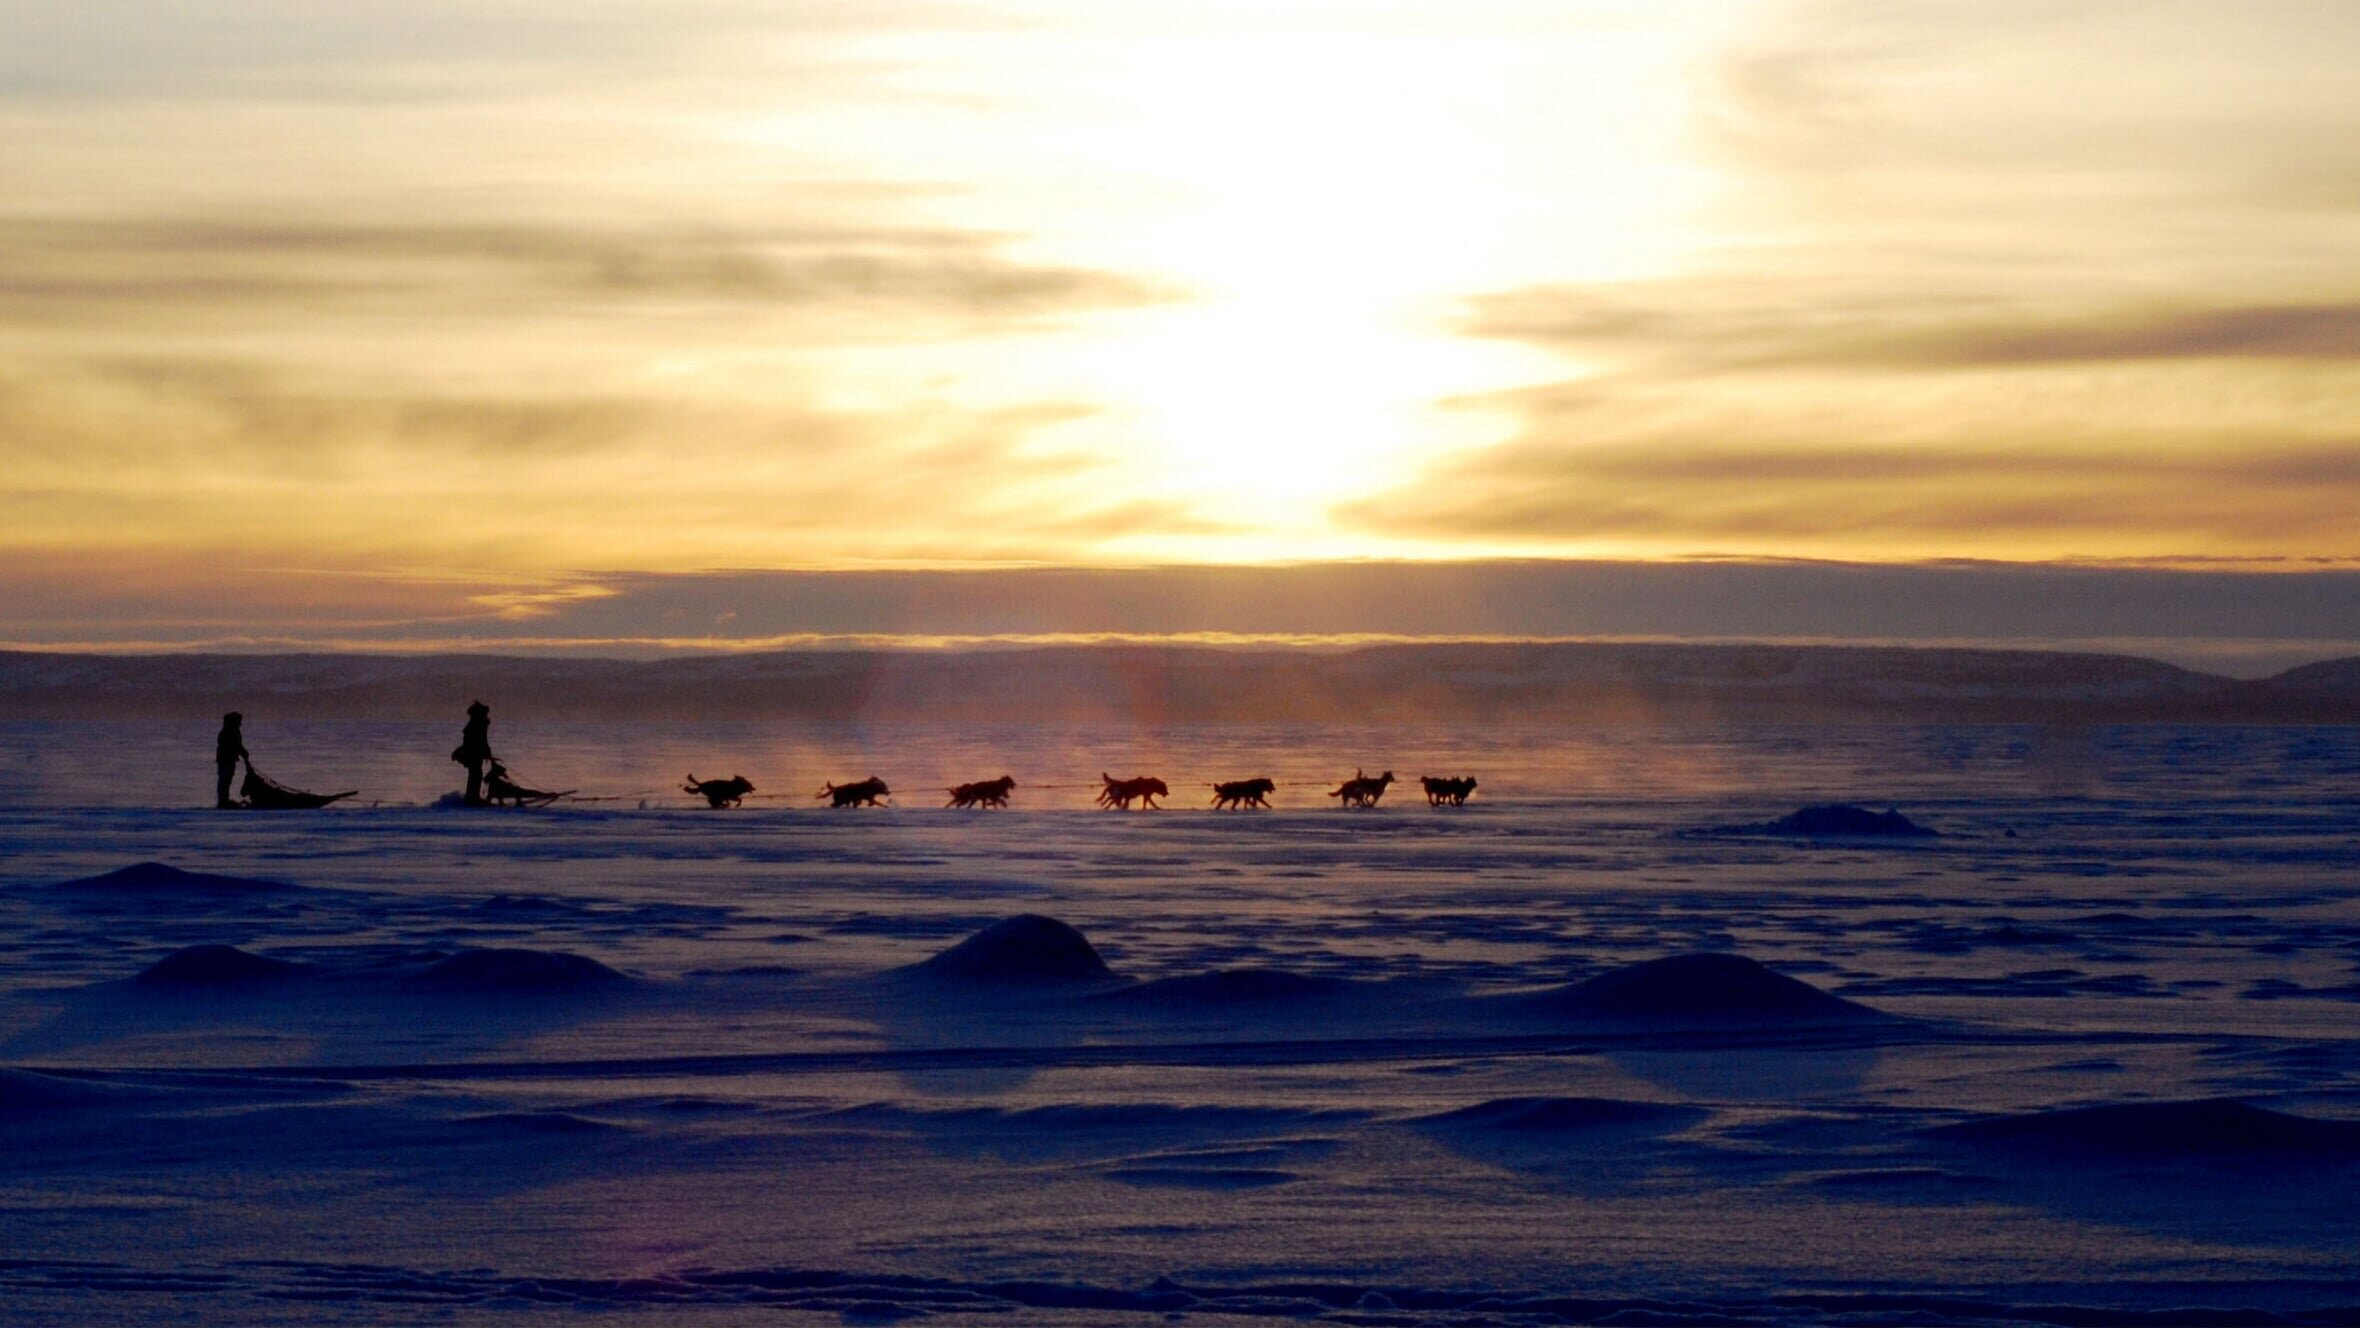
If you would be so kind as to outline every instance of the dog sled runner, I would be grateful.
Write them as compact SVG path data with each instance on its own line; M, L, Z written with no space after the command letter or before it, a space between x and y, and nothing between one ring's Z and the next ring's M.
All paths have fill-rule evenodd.
M265 776L248 761L241 787L241 792L249 808L277 810L316 809L356 795L358 790L324 794L289 787Z

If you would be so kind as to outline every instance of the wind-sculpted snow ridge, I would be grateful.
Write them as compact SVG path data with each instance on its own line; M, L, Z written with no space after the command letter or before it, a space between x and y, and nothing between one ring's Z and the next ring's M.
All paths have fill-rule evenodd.
M1358 985L1342 978L1307 975L1271 968L1235 968L1157 979L1105 994L1107 1000L1144 1006L1177 1008L1299 1004L1338 996Z
M2040 1154L2051 1160L2168 1162L2194 1160L2216 1163L2290 1162L2360 1164L2360 1122L2316 1119L2262 1108L2224 1098L2206 1100L2117 1104L1998 1116L1934 1129L1928 1133L1936 1139L2010 1151Z
M1460 1128L1515 1132L1548 1133L1639 1127L1680 1127L1700 1121L1708 1114L1704 1109L1691 1106L1606 1098L1541 1096L1499 1098L1419 1118L1419 1124L1429 1127Z
M851 1323L914 1320L1065 1325L1160 1322L1193 1318L1432 1328L1475 1323L1509 1323L1539 1328L1602 1323L1763 1325L1772 1328L1887 1322L2035 1325L2240 1323L2345 1324L2360 1314L2360 1287L2343 1280L2326 1287L2343 1300L2292 1314L2268 1314L2221 1299L2252 1291L2250 1284L2212 1284L2201 1302L2158 1301L2154 1309L1889 1290L1818 1290L1747 1296L1618 1297L1487 1287L1448 1287L1300 1280L1201 1285L1162 1276L1136 1286L1048 1280L971 1280L795 1267L703 1268L636 1276L558 1276L485 1268L449 1271L368 1264L285 1261L143 1267L103 1259L17 1259L0 1262L0 1296L98 1293L208 1317L295 1303L334 1302L340 1319L357 1312L396 1322L497 1308L507 1316L543 1307L577 1311L658 1309L676 1315L799 1312Z
M55 889L161 894L238 894L291 889L286 883L188 871L157 862L144 861L92 877L80 878L58 883Z
M2070 967L1999 971L1985 976L1903 976L1849 981L1843 989L1850 993L1872 996L1962 996L2009 1000L2035 999L2082 995L2159 999L2173 999L2179 994L2143 973L2094 974Z
M632 979L597 961L577 954L514 948L460 950L405 978L403 985L414 990L457 994L562 995L621 989L633 985Z
M1799 1027L1879 1023L1891 1018L1873 1008L1830 994L1739 955L1709 952L1670 956L1625 967L1524 999L1536 1012L1605 1026L1658 1028Z
M1303 1179L1299 1173L1275 1168L1210 1165L1190 1165L1178 1162L1160 1161L1112 1167L1100 1173L1105 1179L1140 1188L1159 1188L1221 1192L1259 1189L1295 1183Z
M201 944L180 949L144 969L130 981L142 988L178 991L249 990L299 979L312 973L308 965L254 954L226 944Z
M1053 986L1105 981L1115 976L1082 932L1055 919L1035 914L1021 914L992 923L957 944L914 966L911 971L931 978L959 983L1016 986Z
M570 1112L544 1110L483 1113L456 1118L453 1124L471 1129L508 1131L524 1135L568 1135L618 1132L625 1128L616 1124Z
M829 1110L814 1118L833 1124L901 1128L916 1127L1039 1132L1064 1136L1091 1133L1167 1138L1172 1136L1338 1127L1366 1120L1367 1111L1332 1107L1280 1107L1234 1104L1147 1102L1105 1103L1062 1103L1016 1108L986 1106L929 1108L886 1102L874 1102Z

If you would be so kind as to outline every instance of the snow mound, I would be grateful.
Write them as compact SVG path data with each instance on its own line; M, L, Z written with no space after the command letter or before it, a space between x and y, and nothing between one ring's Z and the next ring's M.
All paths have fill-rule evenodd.
M1337 994L1349 985L1343 978L1320 977L1267 968L1225 969L1160 979L1110 994L1110 999L1134 1003L1172 1006L1282 1004L1313 1000Z
M185 991L253 988L301 977L308 971L304 964L253 954L226 944L203 944L180 949L142 970L131 982L141 987Z
M2222 1098L2193 1101L2119 1104L2000 1116L1930 1130L1935 1138L2066 1158L2168 1160L2197 1157L2208 1161L2330 1159L2360 1162L2360 1123L2307 1118Z
M407 979L406 985L422 991L540 995L573 994L631 986L631 979L598 961L576 954L515 948L462 950L439 960Z
M1421 1118L1423 1125L1521 1132L1564 1132L1610 1127L1671 1125L1693 1122L1706 1114L1701 1108L1607 1098L1539 1096L1499 1098Z
M173 894L217 894L282 890L288 888L283 883L188 871L148 860L96 876L61 882L57 888Z
M1820 1025L1875 1022L1888 1017L1871 1008L1830 994L1736 954L1705 952L1672 956L1625 967L1532 997L1532 1004L1548 1013L1604 1023L1683 1027Z
M1114 975L1082 932L1058 920L1035 914L1022 914L992 923L954 946L915 966L915 971L931 977L957 982L1025 985L1054 985L1106 980Z
M1938 832L1918 824L1896 810L1876 812L1854 804L1839 803L1807 806L1772 821L1742 828L1745 832L1804 837L1876 837L1899 838L1936 837Z

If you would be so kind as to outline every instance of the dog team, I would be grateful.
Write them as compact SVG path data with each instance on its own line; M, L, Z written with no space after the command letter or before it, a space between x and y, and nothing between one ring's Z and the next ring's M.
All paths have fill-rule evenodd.
M1108 810L1161 809L1157 799L1170 797L1170 788L1161 778L1143 775L1120 780L1103 771L1095 805ZM1278 784L1267 776L1209 784L1214 810L1267 809ZM1007 808L1018 781L1004 774L996 779L947 787L945 808ZM1348 809L1374 809L1396 777L1390 770L1372 777L1357 769L1354 776L1326 795ZM882 780L874 776L850 784L826 784L815 797L830 800L833 807L878 806L890 790ZM1425 777L1420 777L1429 807L1464 806L1479 782L1473 777ZM735 806L754 787L740 776L727 781L698 781L691 775L683 791L702 794L713 807Z
M468 770L463 802L470 806L541 806L573 795L574 790L554 791L532 788L515 781L489 746L489 707L479 700L470 705L460 744L450 757ZM1119 780L1102 771L1097 806L1111 810L1160 809L1157 799L1171 796L1167 783L1151 775ZM246 806L231 800L227 789L237 763L250 761L243 744L239 713L227 713L216 746L218 807ZM1214 810L1268 809L1277 784L1266 776L1210 784ZM1011 775L948 787L946 808L1007 808L1017 782ZM1390 769L1373 778L1357 768L1354 776L1327 794L1343 809L1373 809L1397 778ZM873 775L859 781L826 784L815 796L834 807L881 806L892 791L883 780ZM703 797L712 809L737 808L756 786L741 775L702 781L690 772L681 791ZM1476 778L1423 776L1421 780L1429 807L1463 806L1477 787ZM294 789L280 791L309 798Z

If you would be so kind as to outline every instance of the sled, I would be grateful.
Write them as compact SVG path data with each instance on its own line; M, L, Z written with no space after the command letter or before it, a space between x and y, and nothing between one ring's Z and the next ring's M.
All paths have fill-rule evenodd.
M507 805L517 807L541 807L573 795L577 790L552 791L537 789L522 785L508 777L505 767L494 760L483 783L482 795L486 805Z
M249 808L280 810L321 808L340 800L356 796L357 789L324 795L294 788L279 783L264 775L248 761L240 790Z

